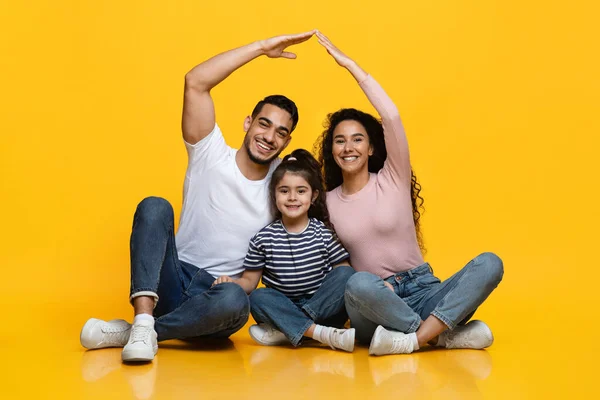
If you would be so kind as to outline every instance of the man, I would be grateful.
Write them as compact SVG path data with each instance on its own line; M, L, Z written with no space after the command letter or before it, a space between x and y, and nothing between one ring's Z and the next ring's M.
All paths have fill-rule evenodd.
M244 121L245 139L238 151L227 146L216 120L210 90L241 66L262 55L295 59L296 55L285 51L287 47L306 41L313 35L312 31L296 35L280 36L257 42L220 54L195 67L186 75L182 127L183 135L189 159L184 185L184 196L179 229L175 239L173 209L166 200L154 197L145 198L136 209L131 238L131 287L130 300L134 308L133 326L123 320L104 321L92 318L86 322L81 333L81 344L88 349L123 346L122 361L151 361L159 348L156 341L204 337L227 337L241 328L247 322L249 311L248 298L242 288L233 283L211 286L217 276L240 276L249 240L255 233L272 220L268 198L268 182L281 152L288 145L298 120L296 105L284 96L269 96L257 104L253 112Z

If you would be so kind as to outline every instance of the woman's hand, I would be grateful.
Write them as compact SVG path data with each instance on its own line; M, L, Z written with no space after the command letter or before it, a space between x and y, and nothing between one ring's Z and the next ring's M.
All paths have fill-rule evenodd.
M281 58L296 59L296 54L285 51L287 47L304 42L311 38L315 33L317 31L311 31L293 35L284 35L262 40L259 43L264 54L271 58L276 58L283 57Z
M394 289L392 285L386 281L384 281L384 285L388 288L393 292L395 293Z
M316 34L318 41L327 51L334 59L339 65L345 68L349 68L354 61L342 52L334 45L332 43L325 35L318 31L317 30Z

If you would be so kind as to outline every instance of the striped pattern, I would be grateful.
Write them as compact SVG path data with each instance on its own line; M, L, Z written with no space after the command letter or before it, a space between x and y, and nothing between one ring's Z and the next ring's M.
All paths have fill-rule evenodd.
M306 229L300 233L288 233L279 219L264 228L251 239L248 252L244 262L244 268L252 270L263 269L262 281L266 286L277 290L289 297L295 297L312 294L320 287L327 273L331 272L332 266L349 258L349 254L332 233L321 221L311 218Z

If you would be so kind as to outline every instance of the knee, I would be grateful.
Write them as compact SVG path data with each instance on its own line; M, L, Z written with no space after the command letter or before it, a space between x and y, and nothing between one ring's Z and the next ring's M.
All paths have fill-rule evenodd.
M271 301L272 303L272 296L270 296L272 289L268 288L261 288L253 290L249 296L250 307L254 310Z
M338 277L343 280L348 281L356 272L353 268L347 265L342 265L337 267L330 273L335 272Z
M249 303L248 296L240 286L234 283L227 282L214 286L219 292L219 306L223 314L236 318L245 315L247 319L249 312Z
M154 221L173 220L174 214L172 206L166 199L158 197L147 197L138 204L136 212L136 218L142 218L147 221Z
M476 263L477 267L483 270L488 281L497 284L502 280L504 271L502 259L494 253L490 252L485 252L487 253L483 253L476 258L477 262Z
M355 272L349 279L347 283L345 292L347 297L349 295L353 297L364 297L368 295L373 292L373 287L380 278L373 274L366 272Z

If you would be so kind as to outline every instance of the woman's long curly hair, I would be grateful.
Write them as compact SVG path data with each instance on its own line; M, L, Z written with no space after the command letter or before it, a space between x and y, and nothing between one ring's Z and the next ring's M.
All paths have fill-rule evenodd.
M347 120L357 121L364 127L368 135L369 142L373 149L373 153L368 160L368 171L376 173L382 168L387 157L383 128L381 121L369 114L353 108L339 110L328 115L324 123L325 129L315 143L314 149L322 166L326 190L330 191L341 185L343 181L342 170L335 161L333 155L333 133L338 124ZM411 193L412 211L418 244L424 255L426 251L420 225L421 211L424 211L424 199L420 196L421 186L411 168Z
M290 154L284 157L281 163L274 171L270 182L269 189L271 203L273 215L278 219L282 219L282 215L276 206L276 190L277 186L287 172L303 177L307 181L311 188L313 193L317 192L317 196L311 205L308 211L308 217L320 220L335 234L334 227L330 220L329 214L326 203L326 193L320 164L311 153L303 149L296 149Z

